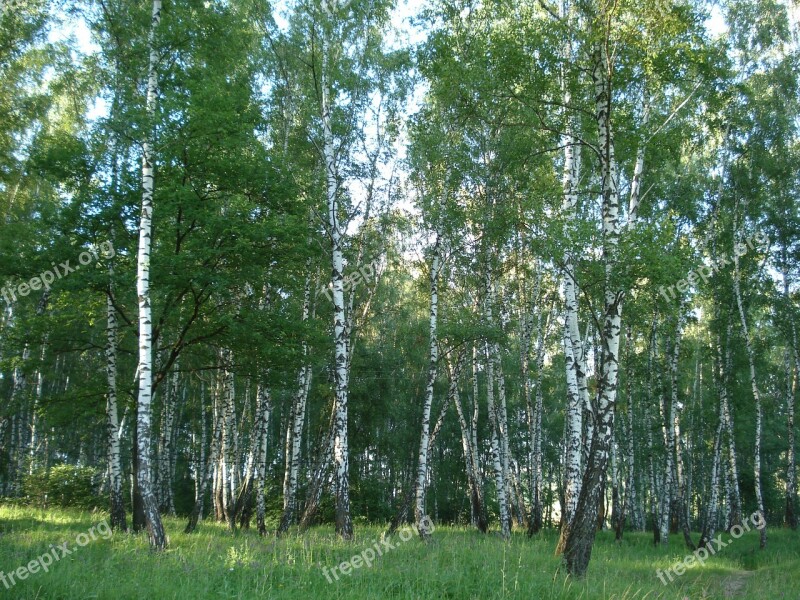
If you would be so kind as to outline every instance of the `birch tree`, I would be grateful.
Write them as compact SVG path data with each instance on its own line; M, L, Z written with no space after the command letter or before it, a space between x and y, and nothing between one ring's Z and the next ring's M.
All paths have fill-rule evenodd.
M153 489L151 453L153 366L152 331L152 310L150 290L150 259L152 244L152 223L154 180L154 155L151 129L142 143L142 201L139 228L139 242L137 266L137 291L139 311L139 348L137 420L137 477L138 489L143 501L143 506L151 547L157 550L166 549L167 541ZM161 18L161 0L153 0L150 30L148 38L149 56L146 102L146 111L149 122L153 121L158 93L158 52L156 46L156 35Z

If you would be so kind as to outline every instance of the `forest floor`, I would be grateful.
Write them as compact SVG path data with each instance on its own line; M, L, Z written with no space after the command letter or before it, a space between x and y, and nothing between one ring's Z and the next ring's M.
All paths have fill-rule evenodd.
M732 541L727 533L721 540L728 543L701 565L695 565L663 584L658 576L689 555L679 536L672 536L667 547L653 548L651 535L626 533L622 544L615 544L611 531L599 533L587 577L582 582L569 579L553 553L558 533L549 530L532 539L517 531L507 545L496 534L482 535L467 528L437 527L429 544L423 544L407 529L380 543L382 527L357 524L355 541L346 544L336 539L331 527L317 527L303 536L261 539L254 530L229 534L221 524L203 522L195 534L183 535L184 519L165 519L171 547L160 555L149 552L145 535L110 534L104 513L22 508L0 505L0 598L49 600L106 599L240 599L263 598L317 600L340 598L367 599L484 599L505 598L556 599L781 599L800 600L800 533L776 528L769 530L768 549L760 552L755 529Z

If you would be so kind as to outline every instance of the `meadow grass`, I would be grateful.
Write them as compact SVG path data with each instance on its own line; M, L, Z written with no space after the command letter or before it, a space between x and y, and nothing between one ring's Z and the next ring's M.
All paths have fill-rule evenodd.
M672 536L668 547L653 548L651 534L626 533L621 544L614 543L612 532L599 532L587 578L578 582L567 577L555 552L556 531L547 531L532 539L517 531L508 544L494 534L482 535L468 528L437 527L431 542L424 545L416 536L404 542L396 534L391 541L396 547L377 557L371 567L363 566L329 583L322 569L330 569L376 543L384 528L373 525L358 525L354 542L338 541L330 526L320 526L303 535L289 535L281 539L259 537L254 530L229 533L222 524L204 521L193 535L183 535L184 519L165 519L170 542L169 550L155 555L148 549L146 537L115 533L108 540L100 536L79 548L75 537L107 519L107 514L64 510L44 510L0 505L0 571L8 574L66 541L74 552L8 589L0 582L0 598L49 600L106 599L240 599L263 598L290 599L488 599L501 598L566 599L800 599L800 532L771 528L768 549L759 551L757 531L747 533L666 586L656 577L656 569L667 569L688 554L679 536Z

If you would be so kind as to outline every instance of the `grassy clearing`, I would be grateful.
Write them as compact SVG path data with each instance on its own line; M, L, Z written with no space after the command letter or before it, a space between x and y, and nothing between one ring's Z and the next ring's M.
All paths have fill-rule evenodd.
M329 584L321 567L332 568L377 542L381 527L359 525L355 542L346 544L336 539L330 527L320 527L303 536L289 536L280 540L262 539L254 532L228 533L221 525L205 522L194 535L183 535L184 520L166 519L171 548L159 556L148 551L145 537L118 534L77 547L75 538L104 520L107 515L73 511L46 511L0 505L0 569L7 574L66 541L75 552L53 563L48 572L38 572L8 589L0 582L0 598L49 600L64 599L239 599L262 598L318 600L332 598L385 599L476 599L505 598L579 599L800 599L800 536L787 530L771 530L768 550L759 552L757 533L748 533L665 587L657 578L654 570L668 568L687 554L676 535L668 548L653 548L649 534L626 534L623 544L616 546L610 533L604 531L598 537L587 579L577 582L566 577L553 553L557 534L551 531L532 541L517 532L508 545L493 535L483 536L466 528L438 527L430 544L424 546L415 537L403 543L397 535L392 540L396 547L377 558L371 567L364 566Z

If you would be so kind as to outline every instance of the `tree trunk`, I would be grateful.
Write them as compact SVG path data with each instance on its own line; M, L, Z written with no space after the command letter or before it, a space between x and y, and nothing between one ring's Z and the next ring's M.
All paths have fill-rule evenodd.
M425 501L428 472L428 454L430 431L430 419L434 392L434 388L438 366L438 346L437 331L438 309L438 282L440 267L440 258L439 254L440 237L438 234L433 250L433 254L430 269L429 357L429 364L425 398L423 409L415 491L415 507L414 516L421 539L426 540L431 536L426 524L428 521L425 509Z
M465 415L458 391L456 386L454 398L461 432L462 446L466 463L466 469L470 491L471 513L473 523L482 533L486 533L488 527L483 488L483 482L480 467L480 457L477 449L472 445L472 431L466 420ZM477 404L477 395L474 400Z
M344 302L342 233L338 215L338 170L336 164L332 126L330 94L327 69L324 63L327 58L327 43L323 40L322 57L321 89L322 99L321 112L324 138L323 149L325 166L328 225L331 240L332 260L332 290L334 309L334 347L335 389L333 450L334 472L334 484L336 496L335 523L336 532L345 540L353 539L353 526L350 511L349 482L348 415L347 405L348 399L348 342L346 334L346 319Z
M168 542L161 520L153 488L151 456L152 404L153 375L152 370L152 308L149 284L150 276L150 259L152 243L152 223L154 180L154 158L152 145L153 125L158 88L157 70L158 54L155 43L155 37L161 15L161 0L153 0L151 25L148 38L149 58L146 110L150 128L143 143L142 172L142 183L143 189L137 267L137 289L139 312L139 383L137 420L138 486L142 501L151 548L157 550L164 550Z
M605 267L605 297L601 338L600 374L595 405L593 409L595 429L573 519L562 531L564 561L568 572L574 576L583 577L588 567L595 535L601 490L606 477L610 447L612 440L617 389L623 291L617 289L611 272L617 261L617 248L620 234L619 217L619 195L613 145L610 128L611 90L611 64L604 44L600 43L595 54L593 74L596 103L596 120L598 124L602 182L603 247L602 256Z
M583 412L588 406L588 389L586 383L586 363L578 323L578 294L576 276L572 249L568 247L565 256L563 272L564 320L563 342L565 355L565 364L567 387L567 403L565 488L565 502L563 506L562 522L566 524L570 522L574 513L580 491L582 472L582 456ZM579 147L573 136L574 124L570 121L567 126L567 133L564 137L564 162L562 184L564 197L562 209L567 219L567 246L571 245L573 222L576 217L581 162ZM568 87L564 83L564 92L565 104L569 104L570 98ZM561 552L562 548L560 543L557 552Z
M721 413L720 418L717 428L714 441L712 465L710 480L710 498L705 515L698 547L707 548L714 536L718 517L718 507L719 473L721 465L721 453L723 426L724 425Z
M222 370L222 444L220 456L220 464L222 512L230 530L234 530L236 526L236 493L238 486L237 478L238 472L238 454L236 450L238 433L235 401L235 381L232 366L232 355L230 350L222 349L220 353L220 359Z
M730 349L731 325L729 322L727 328L725 351L723 356L721 344L718 337L717 343L718 365L720 372L717 379L719 384L718 390L727 442L727 450L726 487L728 488L729 516L727 527L729 529L735 525L742 523L742 506L739 485L733 416L730 410L728 398L728 393L731 370L731 353Z
M676 486L675 480L677 455L677 440L676 435L678 416L682 406L678 398L678 369L682 324L683 324L682 309L679 302L678 311L678 320L669 357L670 381L671 394L668 418L666 424L666 457L664 487L662 495L660 514L660 543L664 545L668 544L672 511L676 496L675 492Z
M265 489L267 466L269 427L272 410L272 400L270 390L265 382L258 386L257 397L256 431L257 435L253 442L255 450L255 462L254 475L256 486L256 517L259 534L263 536L267 535L266 520ZM244 502L249 503L250 498L246 498Z
M793 530L797 529L798 521L796 512L796 469L795 446L795 431L794 418L795 410L796 378L800 376L800 356L797 350L797 337L794 319L790 317L792 332L792 338L790 346L787 350L785 360L787 423L787 440L788 446L787 451L786 500L785 519L786 525ZM784 246L783 274L784 286L784 297L788 305L790 305L786 251ZM794 365L794 374L791 370Z
M189 534L196 530L198 522L202 515L205 495L209 482L213 480L215 474L218 468L218 456L221 445L221 426L220 419L216 418L212 418L212 429L211 442L207 462L203 465L201 462L201 470L199 484L199 488L196 498L195 505L191 513L186 527L184 533ZM201 397L201 409L203 412L205 408L202 404L202 395Z
M162 418L162 429L159 442L157 481L158 498L160 511L174 516L175 512L172 482L174 474L172 468L175 451L173 438L176 418L175 417L178 398L178 375L176 363L169 379L169 385L164 394L164 400Z
M797 351L796 330L794 322L792 320L792 332L793 336L792 351L794 358L794 377L791 373L791 365L787 370L789 381L787 381L787 439L788 443L787 456L786 501L786 523L791 529L796 530L798 525L796 506L796 469L795 446L795 426L794 422L795 406L795 398L797 377L800 377L800 356Z
M542 529L542 491L543 487L542 456L542 438L543 384L542 380L543 374L545 353L544 346L545 337L549 326L550 315L552 315L552 305L546 321L543 317L540 310L538 317L536 356L535 404L533 412L533 426L531 435L532 453L530 484L531 488L531 512L528 531L529 536L536 534Z
M109 287L107 302L107 335L106 358L107 392L107 455L109 474L110 502L110 526L114 529L121 531L127 531L127 523L122 488L122 481L123 475L120 454L120 440L121 432L118 419L117 398L117 326L116 313L111 294L113 290ZM114 273L109 268L110 278Z
M765 549L767 540L767 534L761 477L761 453L762 423L763 419L761 398L756 376L754 352L745 314L741 294L739 261L740 249L743 245L746 253L746 246L740 242L734 249L734 292L739 314L749 367L749 373L752 392L755 403L756 420L755 427L754 462L754 482L758 513L763 526L759 528L760 536L760 548ZM738 234L734 218L734 239L738 239Z
M293 404L290 421L287 427L286 452L286 462L283 488L284 498L283 511L277 534L281 535L287 532L292 523L296 509L298 480L301 457L301 451L303 427L305 420L306 404L310 387L312 374L310 366L305 361L308 354L308 344L304 341L302 345L302 353L304 361L298 376L298 387ZM302 321L307 322L310 313L311 275L309 271L305 281Z
M487 363L487 400L490 425L491 456L495 477L495 482L499 508L499 516L501 523L501 535L506 540L510 539L510 516L505 474L503 469L501 444L499 439L500 433L496 403L494 397L494 362L491 358L490 344L486 343L485 347Z

